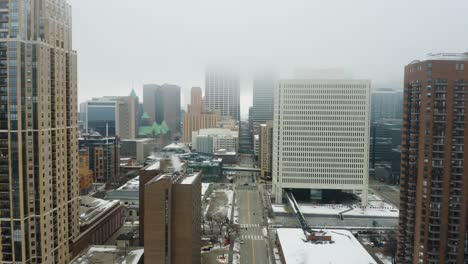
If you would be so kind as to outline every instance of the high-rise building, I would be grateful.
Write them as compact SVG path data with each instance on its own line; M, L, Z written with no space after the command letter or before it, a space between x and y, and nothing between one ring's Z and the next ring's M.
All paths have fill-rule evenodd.
M400 214L398 248L398 263L450 263L457 264L468 263L468 154L464 151L468 143L468 131L465 127L468 120L468 95L468 53L463 54L432 54L424 61L414 61L405 67L401 163L400 194Z
M79 139L79 149L88 149L89 153L89 167L93 172L95 181L102 183L111 183L117 181L120 177L120 143L117 137L108 137L85 135L85 137Z
M169 84L164 84L161 86L154 84L148 84L143 86L143 103L144 111L149 115L150 119L158 124L166 123L172 133L177 133L181 131L181 101L180 86Z
M169 128L172 133L177 133L181 131L181 90L179 86L175 85L168 84L164 84L156 90L156 111L155 120L159 125L164 121L166 122Z
M79 150L79 186L80 194L84 195L88 193L88 192L91 188L94 181L94 175L92 170L90 170L89 161L89 150L88 148L84 148Z
M118 109L118 103L114 98L106 97L100 98L94 98L86 102L87 106L86 105L85 132L97 132L104 136L114 136L118 135L118 115L117 117Z
M205 77L205 96L204 105L206 111L219 113L224 118L230 118L239 121L240 119L240 78L238 72L225 66L216 66L212 65L207 67Z
M251 116L252 122L251 130L259 125L264 124L268 121L272 121L273 119L274 92L276 83L274 74L270 72L260 72L255 75L253 85L253 103Z
M370 87L370 81L366 80L338 79L320 80L284 80L279 82L275 97L273 151L273 190L276 202L281 203L284 189L313 189L358 190L362 191L362 205L367 206L368 173L369 159Z
M138 111L139 105L139 100L134 90L133 89L129 96L118 97L118 132L119 130L118 136L123 139L136 139L137 135L139 123Z
M143 210L140 211L140 239L143 239L145 250L145 263L155 263L162 262L170 264L200 263L201 211L201 172L193 173L188 173L188 163L173 159L171 160L162 160L148 166L140 171L140 205Z
M259 167L261 171L260 172L261 177L266 177L271 176L272 172L272 161L273 139L273 123L274 122L270 121L265 124L260 124L259 135L259 152L258 159Z
M72 50L72 26L71 7L65 0L49 1L16 1L0 0L0 72L0 233L0 263L66 263L70 261L69 242L79 234L78 206L79 182L78 183L77 66L76 52Z
M118 136L125 139L132 139L136 138L137 134L138 121L137 117L138 109L138 98L133 91L129 96L107 96L99 98L94 98L91 100L86 102L86 119L85 129L89 132L93 131L99 133L103 136Z
M192 132L195 131L206 128L215 128L221 120L221 116L217 113L211 113L205 112L203 108L203 104L202 93L201 88L197 87L193 87L191 91L191 103L188 107L188 110L184 118L184 124L183 134L184 142L188 143L192 141Z
M148 114L150 119L150 123L155 122L156 118L156 91L160 86L156 84L146 84L144 85L143 86L143 112Z
M378 89L372 93L371 108L371 118L372 122L382 122L386 119L396 119L401 120L402 114L403 95L402 91L398 91L391 89Z

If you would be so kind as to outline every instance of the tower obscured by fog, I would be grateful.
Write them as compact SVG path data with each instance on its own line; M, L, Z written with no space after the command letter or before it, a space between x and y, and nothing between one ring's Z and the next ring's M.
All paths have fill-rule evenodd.
M252 110L251 114L252 124L255 127L261 124L264 124L268 121L273 121L273 115L274 91L276 83L275 76L273 72L263 71L265 72L259 72L255 74L253 84L253 103Z
M217 112L224 118L228 118L236 120L240 120L240 79L238 71L231 67L215 65L211 65L206 68L205 81L205 98L204 102L205 110L211 112Z

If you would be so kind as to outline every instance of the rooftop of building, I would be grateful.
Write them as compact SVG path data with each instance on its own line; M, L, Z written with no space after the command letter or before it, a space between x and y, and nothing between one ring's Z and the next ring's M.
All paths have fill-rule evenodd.
M116 246L91 246L81 254L71 261L71 264L93 264L104 263L127 264L138 264L143 259L144 249L140 247L119 248Z
M226 149L220 149L214 153L215 157L217 155L227 155L232 156L237 155L237 153L233 151L226 151Z
M223 135L238 136L238 131L233 130L226 128L207 128L205 129L201 129L198 131L198 135Z
M174 142L164 147L162 150L163 153L168 152L174 153L178 154L189 153L191 152L187 145L183 143L178 142Z
M80 196L79 199L80 204L79 207L79 213L80 225L85 225L89 224L98 219L103 215L109 210L120 203L118 200L113 200L109 201L89 196Z
M468 61L468 52L464 52L466 53L431 53L427 54L425 60L428 61ZM423 62L420 60L415 60L409 63L410 64L414 64Z
M151 142L155 140L151 138L137 138L135 139L121 139L121 142Z
M126 183L117 189L117 190L121 191L125 191L138 190L139 186L139 176L136 177L130 180Z
M346 230L322 230L324 236L331 237L332 242L321 240L313 242L307 240L303 230L301 229L292 229L282 228L277 230L277 233L286 264L303 263L316 263L339 264L376 264L375 260L373 259L365 249L353 235L352 233Z

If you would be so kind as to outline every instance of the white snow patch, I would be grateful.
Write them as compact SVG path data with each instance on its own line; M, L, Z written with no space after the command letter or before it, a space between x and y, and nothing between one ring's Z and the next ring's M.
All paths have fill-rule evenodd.
M373 259L352 234L352 233L346 230L322 230L328 233L326 235L331 235L334 243L326 244L314 244L310 242L304 242L305 238L303 231L300 229L286 229L282 228L277 230L279 239L286 263L291 264L314 263L341 264L377 264Z
M352 205L352 210L346 212L342 215L351 217L356 216L383 217L399 218L399 210L391 205L380 199L380 200L375 199L375 200L370 201L368 207L362 207L359 205ZM307 204L299 204L299 208L304 215L338 215L342 212L348 210L351 206L340 204L319 204L315 205ZM275 213L284 213L291 212L291 210L287 210L288 206L277 204L273 204L272 208Z
M379 257L379 260L385 264L392 264L392 262L391 257L383 255L382 253L376 253L375 255L378 259Z

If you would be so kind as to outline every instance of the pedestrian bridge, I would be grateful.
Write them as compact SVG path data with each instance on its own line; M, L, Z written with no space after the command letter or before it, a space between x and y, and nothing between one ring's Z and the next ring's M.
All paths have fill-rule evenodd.
M259 172L262 171L258 168L247 167L233 166L225 166L221 169L224 171L236 171L253 172Z

